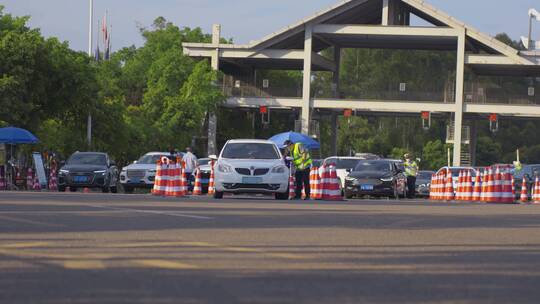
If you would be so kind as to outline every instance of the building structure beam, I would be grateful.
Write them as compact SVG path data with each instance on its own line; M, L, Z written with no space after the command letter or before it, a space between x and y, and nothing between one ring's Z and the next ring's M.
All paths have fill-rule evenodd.
M488 65L515 65L515 61L512 59L506 56L502 55L488 55L470 54L466 54L465 57L465 64Z
M406 36L429 37L457 37L459 33L456 29L445 27L414 27L392 26L362 25L352 25L330 24L319 24L314 26L314 33L319 34L350 35L363 35L396 36Z
M310 128L311 112L312 105L311 104L311 79L312 73L313 41L313 28L312 24L306 24L305 29L304 45L303 80L302 102L301 117L301 134L309 135Z
M455 108L454 117L454 138L453 161L453 165L457 167L461 165L462 139L463 112L464 110L464 86L465 62L466 30L463 28L459 35L458 40L457 55L456 78Z

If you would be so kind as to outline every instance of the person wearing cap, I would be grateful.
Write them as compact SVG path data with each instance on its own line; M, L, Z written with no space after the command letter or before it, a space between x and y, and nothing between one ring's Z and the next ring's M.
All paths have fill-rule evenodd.
M296 184L295 195L295 199L301 199L302 191L303 187L306 196L305 200L309 200L310 196L310 183L309 179L310 175L310 169L312 164L312 160L310 154L304 147L301 143L294 143L288 139L285 143L287 152L292 158L292 162L296 170L295 173Z
M405 160L404 164L405 172L404 171L406 178L407 176L407 184L408 190L407 194L408 198L413 198L415 197L416 185L416 180L418 173L419 168L417 162L413 160L411 155L408 153L404 155Z

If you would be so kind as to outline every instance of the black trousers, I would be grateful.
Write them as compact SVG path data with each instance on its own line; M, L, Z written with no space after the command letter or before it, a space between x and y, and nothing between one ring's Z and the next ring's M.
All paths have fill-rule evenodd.
M407 176L407 180L408 194L407 193L408 198L413 198L415 197L416 183L416 177L414 176Z
M295 174L296 183L295 196L298 199L300 199L302 195L302 187L304 187L306 198L310 198L310 179L309 181L310 173L310 168L303 170L297 170Z

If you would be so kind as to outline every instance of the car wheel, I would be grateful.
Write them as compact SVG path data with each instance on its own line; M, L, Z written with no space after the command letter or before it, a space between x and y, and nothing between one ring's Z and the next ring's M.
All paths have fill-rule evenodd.
M347 199L351 199L355 196L350 192L349 192L345 191L345 198Z
M104 186L102 189L102 193L108 193L110 189L110 187L108 186Z
M214 196L212 196L216 199L222 199L224 194L223 192L215 191Z
M124 193L128 194L132 194L134 192L134 188L132 187L127 186L123 186L124 192Z
M288 192L284 192L286 193L276 193L275 195L275 199L278 200L287 200L288 198Z
M110 188L111 193L118 193L118 188L116 185L111 187Z
M70 192L77 192L77 188L75 187L69 187Z
M59 186L58 189L59 192L65 192L66 191L66 187L64 186Z

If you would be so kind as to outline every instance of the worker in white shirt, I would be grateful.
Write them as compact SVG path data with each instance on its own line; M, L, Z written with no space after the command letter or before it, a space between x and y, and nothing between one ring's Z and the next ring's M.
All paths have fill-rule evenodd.
M198 165L198 160L196 156L192 153L192 149L189 147L186 148L186 152L184 155L182 159L185 164L185 168L184 171L186 179L188 182L189 187L189 191L192 191L193 187L194 177L193 172L197 169Z

